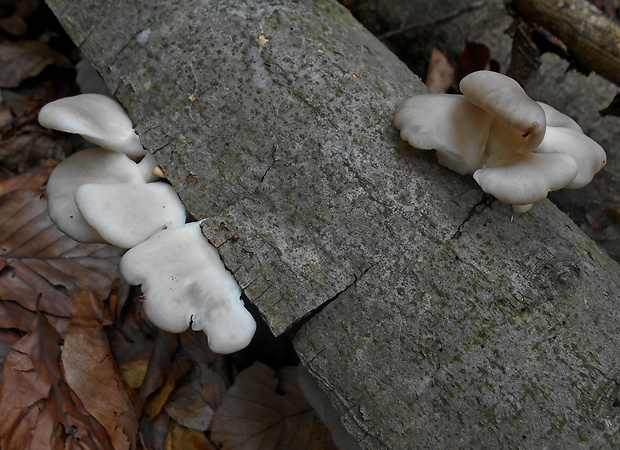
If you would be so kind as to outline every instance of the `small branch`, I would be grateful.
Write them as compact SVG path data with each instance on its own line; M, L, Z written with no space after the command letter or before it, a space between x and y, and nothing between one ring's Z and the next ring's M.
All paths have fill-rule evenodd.
M460 15L479 8L485 5L486 1L476 1L463 8L447 15L428 22L412 24L391 31L376 37L380 40L384 40L407 32L419 28L436 25L452 20Z
M594 6L585 0L513 0L512 5L515 11L527 21L538 24L562 41L566 46L575 63L580 67L589 70L593 70L614 83L620 85L620 29L614 21L604 15Z

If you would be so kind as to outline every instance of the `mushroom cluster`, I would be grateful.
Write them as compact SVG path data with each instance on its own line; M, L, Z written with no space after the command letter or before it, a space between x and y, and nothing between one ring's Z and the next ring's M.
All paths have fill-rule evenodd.
M440 164L462 175L471 174L484 191L513 206L514 211L526 212L538 201L544 199L550 191L566 188L574 189L587 185L606 163L606 155L601 146L584 134L577 122L548 105L532 100L515 80L498 73L487 71L478 71L464 77L459 86L463 95L441 94L428 94L418 95L406 100L396 108L394 123L404 141L419 149L435 149Z
M50 176L47 186L48 210L51 219L63 233L81 243L108 243L128 250L120 261L121 273L128 283L143 286L145 314L156 326L170 332L183 332L191 325L193 330L203 330L207 335L210 349L217 353L231 353L247 347L254 334L257 325L240 298L241 290L220 259L217 251L202 234L199 222L186 223L186 210L173 188L158 178L161 172L153 156L144 150L128 116L120 104L106 96L98 94L82 94L52 102L44 106L39 113L39 122L45 127L81 135L87 140L99 146L75 153L56 166Z

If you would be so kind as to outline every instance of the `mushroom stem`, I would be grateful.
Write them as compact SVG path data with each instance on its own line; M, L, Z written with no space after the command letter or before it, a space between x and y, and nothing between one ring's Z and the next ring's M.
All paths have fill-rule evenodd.
M528 203L530 204L520 205L514 204L512 205L512 209L516 212L521 213L525 213L529 211L533 206L533 203Z

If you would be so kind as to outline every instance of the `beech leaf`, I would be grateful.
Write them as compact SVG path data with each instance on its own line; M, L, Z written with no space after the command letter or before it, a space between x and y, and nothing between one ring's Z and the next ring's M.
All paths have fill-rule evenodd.
M72 393L64 382L59 364L61 338L43 315L38 315L37 322L32 331L13 344L4 362L2 373L2 384L0 388L0 430L0 444L2 448L11 449L43 448L48 449L58 449L75 447L105 449L112 449L104 430L84 409L79 403L73 401Z
M21 172L39 163L43 160L56 159L62 159L68 154L71 148L69 142L65 139L59 139L41 129L38 125L29 124L22 127L15 135L6 138L0 141L0 162L4 167L14 171Z
M455 81L455 70L451 63L447 59L446 54L433 47L427 73L426 84L433 93L446 93L453 85Z
M262 363L257 362L239 374L236 380L224 397L222 404L215 414L211 435L212 441L224 448L247 449L277 448L304 449L336 449L328 432L304 397L297 383L297 367L285 367L277 372Z
M10 192L18 190L37 190L37 192L42 193L43 192L43 188L53 168L53 164L39 166L24 173L19 175L12 176L0 182L0 197Z
M62 68L67 68L71 67L70 61L64 56L54 51L47 45L37 41L25 41L16 43L10 42L4 42L0 44L0 87L7 88L11 88L18 87L23 80L39 75L47 66L54 64Z
M190 428L203 431L207 430L212 420L215 409L219 406L227 389L225 380L216 372L203 363L196 363L186 380L180 385L176 387L165 406L166 412L181 425Z
M71 298L72 317L64 343L62 354L62 363L67 383L80 400L84 407L104 428L110 437L113 447L117 450L135 448L138 424L138 415L134 410L127 388L111 353L103 327L104 318L102 301L97 298L89 291L85 291Z
M208 439L205 434L199 431L184 427L171 420L169 431L164 440L164 450L215 450L217 449Z
M16 190L0 197L0 299L13 300L32 311L38 310L61 316L67 317L71 314L67 298L84 290L93 290L95 295L101 298L106 298L115 280L122 279L117 266L123 250L102 244L80 244L61 233L48 217L46 201L40 198L40 193L32 190ZM121 297L127 293L127 286L124 282L119 293Z

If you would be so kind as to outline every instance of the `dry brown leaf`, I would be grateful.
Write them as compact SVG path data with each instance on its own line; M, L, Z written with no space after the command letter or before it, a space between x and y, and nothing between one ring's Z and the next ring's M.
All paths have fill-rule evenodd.
M0 141L0 164L13 171L20 173L30 168L38 165L45 160L57 160L62 159L71 152L71 147L67 139L58 139L53 135L45 131L37 125L33 124L28 124L21 128L18 133L10 137Z
M0 197L0 299L13 300L32 311L39 310L59 316L69 317L71 311L67 298L84 290L93 290L95 294L101 298L106 298L115 280L121 278L117 265L123 250L101 244L80 244L65 236L49 219L45 200L41 199L39 192L27 190L17 190ZM127 292L127 287L124 283L121 292Z
M457 83L467 75L473 72L481 70L491 70L491 63L490 50L483 44L467 42L459 57L457 64Z
M3 350L1 353L1 359L0 364L1 366L11 346L20 339L22 335L16 331L10 330L0 329L0 341L3 346ZM8 345L8 348L5 346Z
M164 440L168 434L171 421L164 411L153 420L152 420L145 415L142 416L140 422L140 440L143 448L151 450L164 450Z
M154 329L154 345L146 375L139 392L140 398L144 401L160 388L165 383L168 372L170 372L175 353L178 347L179 341L178 335L166 332L159 329Z
M11 329L18 330L24 333L29 332L33 330L37 320L37 315L33 312L12 301L0 301L0 328L5 329Z
M169 431L164 441L164 450L216 450L216 448L209 440L203 432L188 428L182 426L171 420Z
M0 328L20 330L23 333L32 331L37 319L37 313L27 309L15 302L0 300ZM66 335L69 322L68 318L56 316L49 314L45 314L48 321L62 338Z
M167 376L163 384L148 400L145 404L142 412L147 415L152 420L158 415L159 415L175 387L175 381L173 377Z
M175 389L165 407L166 412L178 423L186 427L202 431L207 430L212 420L215 411L220 405L227 389L226 381L217 373L204 364L196 364L189 375L183 383Z
M141 386L145 378L151 356L153 352L154 343L152 337L151 328L137 317L136 310L141 304L130 303L108 332L108 338L112 351L124 377L126 382L133 388L137 388Z
M152 419L158 415L162 410L176 386L176 382L190 370L192 366L192 361L188 358L182 355L176 355L176 356L169 371L167 371L166 377L162 386L152 395L144 405L143 412Z
M2 372L2 385L0 389L0 415L3 419L0 423L0 446L7 449L44 449L83 448L112 449L104 430L84 409L80 404L73 401L72 393L63 380L59 363L61 338L43 315L39 315L33 330L15 343L5 359Z
M61 68L70 68L72 63L64 56L53 50L45 44L35 41L23 41L18 43L8 42L4 42L0 43L0 87L10 88L14 88L19 86L23 80L39 75L46 67L53 64Z
M0 29L6 32L15 36L22 36L26 34L29 28L23 18L15 15L9 17L0 19Z
M49 160L49 163L39 166L22 174L10 177L0 183L0 197L10 192L17 190L35 190L42 193L50 173L55 165L55 162Z
M446 54L433 47L427 73L426 84L433 93L445 93L453 86L455 78L455 70L451 63L447 59Z
M230 371L227 365L228 360L224 355L213 353L209 348L207 335L203 332L197 332L190 329L179 335L182 352L187 355L198 364L205 365L216 371L224 378Z
M9 107L4 104L0 104L0 130L2 133L2 137L6 136L9 132L15 120L15 119Z
M109 338L113 352L119 352L115 355L118 363L123 363L143 358L149 358L153 351L154 343L153 339L157 329L146 319L142 313L142 303L135 300L127 302L126 307L119 312L117 308L116 313L111 310L111 313L115 319L115 322L109 333Z
M62 351L62 364L67 383L79 399L84 407L103 427L110 437L112 445L116 450L135 448L138 424L138 415L134 410L130 397L112 355L102 326L106 321L104 317L103 303L89 291L85 291L71 298L71 307L72 317Z
M3 0L2 3L9 7L11 12L14 16L18 16L26 19L30 18L35 11L40 7L40 0Z
M21 337L21 335L14 331L8 330L0 330L0 368L2 367L7 356L14 343L18 341ZM1 369L0 371L0 385L2 382Z
M10 110L15 117L19 117L30 116L35 113L42 106L42 102L36 98L32 98L21 93L9 90L2 90L2 101ZM32 116L33 120L36 116Z
M226 394L221 406L216 412L210 438L213 442L226 448L245 449L263 449L270 448L293 449L335 449L329 433L320 421L312 408L307 402L297 384L297 367L289 367L279 370L277 374L274 370L259 362L241 372L233 385Z
M135 389L139 388L142 384L147 372L149 362L149 358L145 358L136 360L129 361L119 366L122 376L125 382L130 388Z

